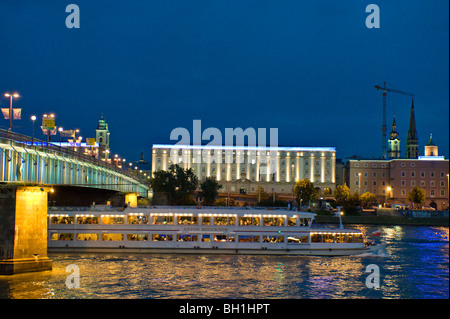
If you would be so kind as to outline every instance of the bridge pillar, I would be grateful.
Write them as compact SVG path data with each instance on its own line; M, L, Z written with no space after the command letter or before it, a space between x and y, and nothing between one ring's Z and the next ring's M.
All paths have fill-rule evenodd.
M125 195L125 203L128 204L129 207L137 207L137 198L138 194L136 193L129 193Z
M11 275L26 272L31 272L48 270L52 270L52 262L47 256L47 208L48 192L51 188L39 187L18 187L15 189L9 189L9 193L4 193L0 194L0 275Z

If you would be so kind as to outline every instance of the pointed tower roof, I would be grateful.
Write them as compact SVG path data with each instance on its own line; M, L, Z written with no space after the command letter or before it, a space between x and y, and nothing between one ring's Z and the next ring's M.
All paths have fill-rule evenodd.
M417 134L415 121L414 108L414 101L412 100L410 112L410 120L408 134L408 139L417 140Z
M427 145L425 146L436 146L432 141L432 134L430 134L430 139Z
M395 116L394 116L392 124L392 129L389 135L390 135L391 139L396 139L399 135L400 134L396 131L397 127L395 119Z

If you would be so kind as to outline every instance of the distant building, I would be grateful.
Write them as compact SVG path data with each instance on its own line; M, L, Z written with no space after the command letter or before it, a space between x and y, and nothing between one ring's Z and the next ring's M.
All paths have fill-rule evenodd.
M258 194L259 184L262 191L273 193L274 184L276 194L291 197L295 181L305 178L311 180L321 196L332 194L335 187L336 165L335 148L331 147L278 147L274 148L268 147L263 151L260 147L240 146L228 146L170 145L153 145L152 156L152 172L166 170L173 164L177 164L185 168L192 168L200 182L207 177L215 177L224 187L219 191L241 194ZM263 159L271 151L276 151L277 159L275 173L271 173L267 168ZM175 162L171 161L171 152L174 148L177 152ZM208 162L203 159L205 155L210 156L213 160ZM267 154L263 154L265 150Z
M395 120L395 115L393 120L392 127L392 128L388 142L388 153L387 151L388 158L400 158L401 153L400 150L400 141L398 137L399 133L397 132L397 128Z
M425 156L420 156L417 158L395 158L388 160L349 160L346 167L347 171L347 185L352 192L357 192L361 194L365 192L370 192L376 195L379 203L400 204L410 205L407 199L409 193L414 187L418 186L425 190L426 198L424 205L428 205L438 209L446 209L449 205L448 194L449 188L449 161L442 156L437 156L438 152L437 146L433 144L430 137L430 141L425 147Z
M408 134L406 144L406 158L410 158L414 159L418 158L419 154L419 147L417 134L415 121L414 108L414 104L412 100L412 102L410 112L410 120Z
M102 114L100 121L99 119L99 121L98 126L96 130L96 141L99 145L99 156L106 159L109 158L110 144L110 134L107 123L104 119Z

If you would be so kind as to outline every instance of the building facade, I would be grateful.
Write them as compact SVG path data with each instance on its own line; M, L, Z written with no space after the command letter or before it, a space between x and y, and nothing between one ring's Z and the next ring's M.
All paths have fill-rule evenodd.
M166 170L173 164L177 164L187 169L191 168L200 181L208 177L214 177L223 185L221 192L225 192L245 194L257 194L259 188L267 193L272 193L274 187L277 194L292 195L295 181L306 178L313 182L320 195L331 194L335 189L336 157L335 147L268 147L264 148L247 146L209 146L153 145L152 156L152 173L161 170Z
M424 205L431 206L437 209L444 209L448 208L449 202L449 161L440 156L422 156L416 159L367 160L349 160L347 163L347 184L351 192L357 192L361 194L365 192L370 192L376 195L379 204L400 204L411 205L407 198L409 193L414 187L418 186L425 190L426 199Z

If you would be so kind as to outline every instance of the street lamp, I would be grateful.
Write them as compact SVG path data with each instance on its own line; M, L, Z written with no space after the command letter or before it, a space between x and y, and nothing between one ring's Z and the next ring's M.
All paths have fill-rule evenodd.
M60 136L60 148L61 150L62 138L62 133L63 129L64 128L60 127L58 129Z
M390 197L391 194L390 193L392 188L389 186L387 188L386 196L385 207L387 207L388 197Z
M361 174L359 171L358 176L359 179L358 184L358 195L361 195Z
M18 98L19 96L19 94L18 93L14 93L10 94L11 93L5 93L4 96L10 98L10 106L9 113L10 125L8 129L9 132L11 132L12 128L12 123L13 113L12 102L13 98Z
M34 115L32 115L31 118L33 124L32 137L32 147L34 144L34 140L35 128L35 124L36 116Z

